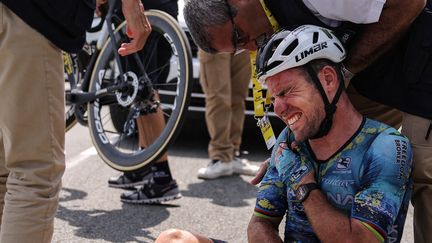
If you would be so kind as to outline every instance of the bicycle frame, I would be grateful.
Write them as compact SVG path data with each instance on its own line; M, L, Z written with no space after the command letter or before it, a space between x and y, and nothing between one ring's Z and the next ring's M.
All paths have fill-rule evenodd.
M164 154L179 132L185 117L190 96L191 88L191 73L192 67L190 47L185 34L174 18L167 13L157 10L145 12L152 25L152 31L142 51L125 57L120 56L117 51L120 43L129 41L125 28L126 24L122 17L118 15L119 10L115 0L109 0L107 10L98 26L98 37L87 45L75 56L71 54L65 54L65 69L66 85L70 84L70 88L66 88L66 128L70 130L77 121L83 125L88 126L93 143L102 159L110 166L118 170L125 171L135 170L155 161ZM151 123L159 123L161 130L155 131ZM170 94L159 97L159 91L166 92ZM88 31L91 33L95 26Z
M101 32L97 40L96 44L91 45L96 48L94 53L92 53L90 61L86 68L86 72L82 82L81 87L71 87L71 91L70 94L66 94L66 103L69 105L81 105L90 102L121 89L125 88L127 84L124 79L124 72L121 66L117 67L119 68L121 82L117 85L101 90L97 92L88 92L88 88L92 74L93 69L100 52L109 37L111 46L115 46L117 45L115 36L114 31L115 31L112 27L114 25L112 20L114 16L113 15L114 9L116 6L116 0L108 0L109 6L106 16L102 17L103 24ZM135 52L133 55L136 61L141 72L144 73L144 79L149 80L146 74L144 66L139 57ZM118 52L114 51L115 58L118 63L120 63L120 56ZM77 82L71 82L76 85L77 85ZM65 62L65 67L67 63L71 63L69 62ZM66 68L69 70L70 66Z

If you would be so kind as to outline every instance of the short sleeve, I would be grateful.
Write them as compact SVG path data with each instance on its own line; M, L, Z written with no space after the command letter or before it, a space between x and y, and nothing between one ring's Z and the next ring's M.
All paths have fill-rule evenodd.
M324 17L332 20L343 21L347 21L359 24L366 24L378 22L379 19L386 0L304 0L305 4L314 12Z
M287 202L286 187L280 178L277 170L275 166L275 159L278 155L278 144L283 141L286 141L287 135L287 128L285 128L278 137L276 144L273 149L268 169L263 179L260 184L256 202L255 211L255 215L260 217L269 218L278 218L283 217L287 208Z
M408 140L398 132L391 128L382 133L374 140L366 154L366 162L363 169L364 172L361 178L362 189L355 196L351 213L352 217L370 225L376 230L385 238L389 229L394 225L407 194L411 193L412 180L411 175L412 166L411 149Z
M287 204L286 187L283 183L279 178L277 170L273 165L270 165L261 183L260 184L256 202L255 211L255 215L259 217L270 218L279 218L283 217L287 209Z

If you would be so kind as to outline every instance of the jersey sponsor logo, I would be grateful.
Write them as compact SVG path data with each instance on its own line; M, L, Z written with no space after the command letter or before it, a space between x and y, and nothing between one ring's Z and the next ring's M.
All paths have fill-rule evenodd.
M398 164L400 165L399 170L399 174L398 179L401 180L405 175L404 170L405 172L405 166L408 158L407 157L407 151L408 145L406 141L400 140L395 140L396 152L396 164Z
M342 180L338 179L322 178L321 183L319 184L324 184L332 186L341 187L348 187L349 185L353 185L355 183L354 180Z
M342 157L338 159L336 163L336 169L339 170L348 170L350 168L351 162L351 158L349 157Z
M352 204L354 200L354 196L350 194L344 195L343 195L339 193L335 193L327 192L327 196L328 200L333 202L336 204L344 206L350 205Z
M298 179L303 175L304 175L305 172L309 170L308 169L307 166L303 165L300 168L292 174L291 179L290 177L291 182L295 182Z
M328 47L327 42L321 42L323 43L319 43L306 50L305 50L299 54L298 53L295 57L296 62L298 62L310 55L327 48Z
M398 240L398 225L391 225L387 227L387 242L391 243L399 241Z

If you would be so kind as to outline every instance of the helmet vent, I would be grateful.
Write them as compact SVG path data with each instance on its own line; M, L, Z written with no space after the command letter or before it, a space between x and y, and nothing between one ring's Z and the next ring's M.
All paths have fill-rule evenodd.
M344 53L344 51L340 45L338 43L334 42L332 43L342 52L340 53Z
M299 43L298 44L298 39L295 39L284 51L282 54L282 55L287 56L291 54L296 47L297 47Z
M271 47L272 47L271 51L272 49L272 55L273 53L282 41L284 39L277 39L279 40L275 40L272 44Z
M266 69L267 70L272 70L274 68L279 66L282 62L283 61L274 61L274 62L267 66Z
M313 44L316 44L318 41L319 33L318 32L314 32L313 35Z

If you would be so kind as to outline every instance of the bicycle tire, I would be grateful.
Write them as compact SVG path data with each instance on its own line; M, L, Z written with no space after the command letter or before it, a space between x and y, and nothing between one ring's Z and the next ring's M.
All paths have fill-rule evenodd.
M62 54L63 56L64 65L65 87L65 94L67 95L68 91L69 93L73 87L71 86L76 86L77 81L80 79L80 74L77 62L76 57L69 53L63 52ZM77 122L77 119L75 115L75 107L74 105L66 104L65 111L65 120L66 132L70 130Z
M192 56L190 47L185 34L175 19L162 11L154 10L148 10L146 15L152 26L152 36L159 36L160 40L156 43L168 43L171 48L167 64L156 68L149 76L156 73L154 79L158 79L154 86L158 86L161 97L161 108L164 113L166 124L162 132L152 143L145 148L140 148L138 141L136 130L128 133L124 131L122 124L128 119L124 117L127 112L123 110L130 110L133 104L125 106L111 96L98 99L88 104L88 115L90 134L93 143L103 161L113 168L120 171L132 171L142 168L155 161L166 152L167 148L173 143L181 128L186 114L192 87ZM113 57L113 53L118 47L113 48L109 38L101 51L92 74L89 91L94 92L113 85L117 78L116 68L124 65L123 61L119 64ZM116 41L121 43L121 37L124 33L125 21L115 30ZM143 52L149 51L153 56L156 49L151 47L148 39ZM173 104L169 105L163 103L171 100ZM122 109L111 109L118 106ZM161 82L161 77L167 78ZM140 58L146 57L142 54ZM175 87L174 91L169 89ZM128 122L133 123L135 119Z

